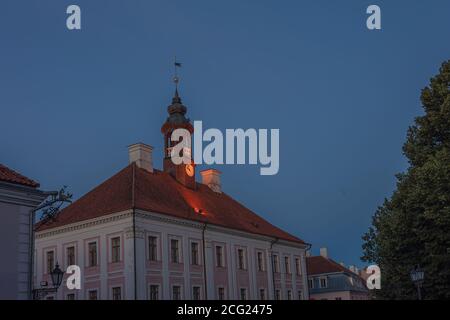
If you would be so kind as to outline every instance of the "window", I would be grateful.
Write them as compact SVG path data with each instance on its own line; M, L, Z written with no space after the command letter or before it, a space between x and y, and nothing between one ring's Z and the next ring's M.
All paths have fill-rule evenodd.
M296 270L296 275L299 276L301 275L301 263L300 258L296 258L295 260Z
M302 300L303 299L303 295L301 290L299 290L298 293L298 300Z
M201 293L200 289L202 289L198 286L194 286L193 289L193 300L200 300L201 298Z
M336 297L335 300L342 300L342 298L340 297Z
M312 289L314 288L314 281L311 277L310 279L308 279L309 288Z
M320 288L327 288L327 279L326 277L322 277L321 279L320 277Z
M67 300L75 300L75 294L71 293L72 294L67 294L66 299Z
M116 237L111 239L111 262L113 263L120 262L120 237Z
M98 297L97 290L91 290L88 292L88 296L89 300L98 300Z
M218 300L225 300L225 289L223 287L219 287L221 288L218 288Z
M173 239L171 239L171 262L174 263L178 263L180 262L179 247L179 240Z
M150 292L149 296L150 300L159 300L159 285L150 285Z
M275 273L279 273L279 260L278 255L273 255L273 269Z
M149 236L148 239L149 250L149 254L148 259L151 261L157 261L157 237L153 236Z
M245 265L244 250L242 249L238 249L238 269L243 270L245 270Z
M292 291L291 290L287 290L287 300L292 300Z
M179 286L173 286L172 291L172 299L175 300L181 300L181 287Z
M112 300L120 300L122 299L121 292L121 287L113 287L112 290Z
M191 245L191 253L192 265L199 265L199 247L198 243L194 242L192 242Z
M275 300L281 300L281 293L279 289L276 289L275 292Z
M221 246L216 246L216 266L218 267L222 267L224 266L223 253L223 247Z
M290 274L291 272L290 268L290 264L289 257L285 256L287 257L284 257L285 268L285 272L286 274Z
M261 252L257 252L257 261L258 271L264 271L264 264L263 253Z
M49 274L53 271L54 267L54 259L55 259L54 255L54 251L49 251L46 253L47 263L47 273Z
M75 247L73 246L66 248L66 256L67 266L74 265L75 265Z
M260 300L265 300L266 298L265 293L265 289L260 289L259 293L261 294L259 296Z
M243 300L247 300L247 289L243 288L241 288L240 291L240 299Z
M91 242L89 243L88 244L88 266L91 267L97 266L97 243L95 242Z

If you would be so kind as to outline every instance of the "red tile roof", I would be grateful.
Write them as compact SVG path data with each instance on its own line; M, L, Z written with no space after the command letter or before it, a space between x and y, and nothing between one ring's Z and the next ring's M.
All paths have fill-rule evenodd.
M333 260L329 258L327 258L320 256L314 256L310 257L307 257L306 261L307 263L307 271L308 275L313 275L329 273L344 272L351 272L350 270L344 267Z
M32 180L9 168L1 164L0 165L0 181L3 181L15 184L23 185L35 188L39 187L39 183Z
M215 193L209 187L197 182L197 190L190 190L179 183L167 173L156 170L152 173L131 164L60 212L55 219L38 226L38 231L53 228L134 208L169 215L174 217L208 223L219 226L282 239L299 243L305 243L301 240L274 226L224 193ZM200 209L201 213L195 212Z

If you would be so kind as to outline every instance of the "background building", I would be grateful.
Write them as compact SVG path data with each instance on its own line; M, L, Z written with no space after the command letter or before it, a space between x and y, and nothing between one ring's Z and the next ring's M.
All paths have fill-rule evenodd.
M367 300L369 295L365 280L360 277L356 268L352 267L353 271L347 268L342 264L339 264L328 257L328 252L327 248L320 248L320 256L306 257L307 262L308 282L310 295L310 299L317 300Z
M80 265L82 272L82 289L69 291L64 285L56 295L47 298L68 299L287 299L308 299L305 252L309 244L272 225L221 191L220 171L210 169L201 172L202 183L195 181L195 163L175 165L170 158L170 151L173 146L170 136L174 129L183 128L193 132L192 126L185 116L186 109L176 91L172 103L168 108L169 116L161 129L165 143L163 171L153 169L153 147L140 143L129 146L130 164L118 173L98 186L65 209L54 219L40 223L36 235L36 282L49 281L49 273L57 262L64 268L73 264Z
M0 220L1 218L0 231L1 239L0 246L0 250L2 254L2 260L0 266L0 300L7 299L18 299L22 300L31 298L31 249L32 243L31 239L32 211L35 208L47 197L43 192L38 189L39 185L38 183L0 164Z

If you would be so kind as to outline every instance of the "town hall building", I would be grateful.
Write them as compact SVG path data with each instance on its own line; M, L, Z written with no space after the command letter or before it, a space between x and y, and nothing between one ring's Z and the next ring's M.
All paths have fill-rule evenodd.
M201 171L202 182L195 180L196 165L192 163L176 165L171 161L170 152L173 145L169 135L177 128L183 128L193 132L193 127L185 115L187 111L176 91L168 110L169 115L161 129L165 144L163 169L159 170L153 167L153 147L140 143L129 146L129 164L123 169L63 210L53 219L42 221L37 225L35 253L35 287L44 281L51 282L49 274L58 262L63 271L70 265L78 265L81 269L81 290L70 290L63 284L55 295L46 296L50 299L138 299L142 300L173 299L215 299L219 300L234 299L309 299L305 254L310 245L300 239L274 226L223 192L219 171L212 169Z

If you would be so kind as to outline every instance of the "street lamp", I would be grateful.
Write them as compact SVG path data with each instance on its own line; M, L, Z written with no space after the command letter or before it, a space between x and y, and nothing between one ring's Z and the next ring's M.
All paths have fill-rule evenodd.
M59 264L57 263L54 270L50 273L50 274L52 281L53 287L57 290L60 286L62 282L64 273L59 267Z
M421 300L422 300L421 291L421 287L423 283L424 279L424 272L420 267L418 264L412 271L411 269L410 275L412 282L416 285L418 294L418 299Z
M59 267L59 266L58 262L55 267L50 273L50 275L53 287L51 288L47 288L47 281L42 284L41 283L41 288L33 290L33 297L35 300L39 300L46 297L48 294L57 293L57 291L61 284L63 279L64 273Z

